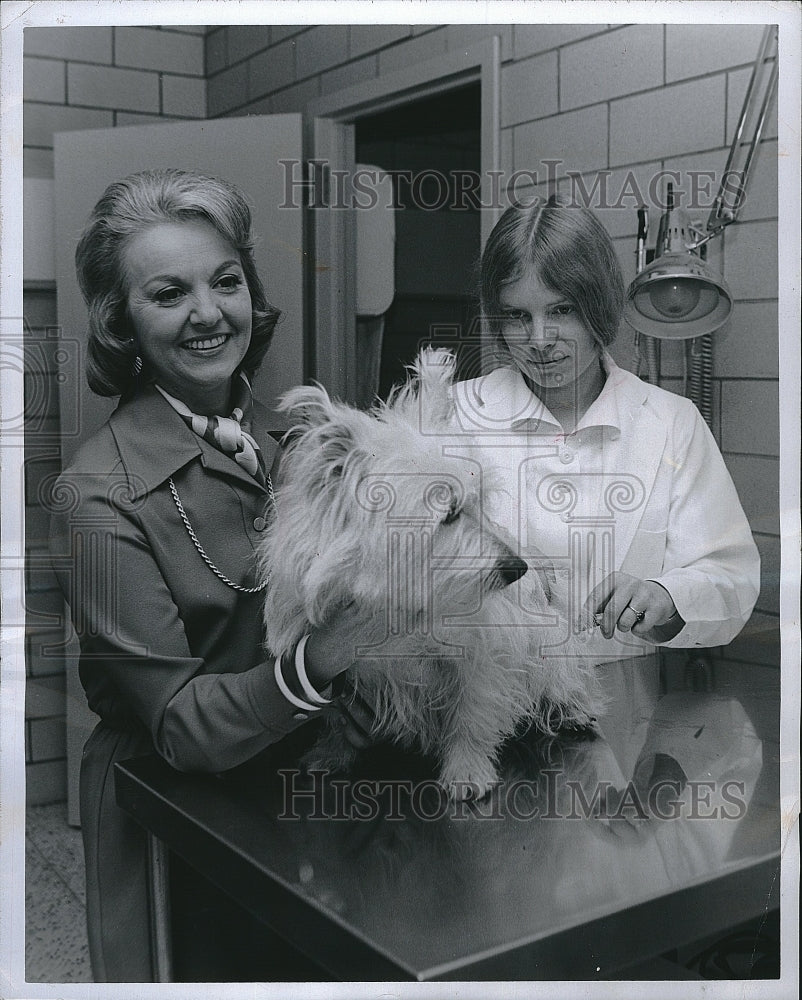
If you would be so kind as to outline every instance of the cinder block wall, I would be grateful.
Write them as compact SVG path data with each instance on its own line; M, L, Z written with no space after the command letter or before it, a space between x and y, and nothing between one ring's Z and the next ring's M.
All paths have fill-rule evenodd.
M690 198L695 184L702 209L691 216L704 222L724 166L762 33L762 25L490 25L224 26L209 29L206 38L209 117L255 113L303 112L312 98L465 47L491 35L501 36L502 166L506 173L536 171L537 190L546 190L550 159L560 161L552 170L560 194L582 198L583 189L615 239L627 282L635 276L635 240L639 192L649 203L651 191L664 198L664 179L675 179L678 197ZM715 341L714 432L731 470L760 547L764 565L764 585L759 608L770 617L779 615L778 430L777 272L776 107L769 116L740 222L712 246L709 260L721 263L737 302L728 333ZM668 388L681 392L682 350L677 342L662 349L661 381ZM625 326L614 351L620 362L631 368L634 361L633 333ZM651 205L652 245L661 209ZM604 171L607 197L593 192ZM523 175L516 189L525 195L529 178ZM568 172L578 173L582 181L569 179Z
M26 39L26 174L51 176L53 130L127 124L159 118L303 112L313 98L465 47L494 34L502 40L502 167L506 172L537 171L537 178L523 176L517 191L547 190L547 160L559 160L553 179L562 194L581 194L578 175L596 208L601 195L593 189L603 171L608 195L599 213L618 245L626 280L634 278L635 209L661 171L679 171L678 189L688 198L695 178L703 184L705 171L715 171L710 197L724 165L761 35L761 26L499 25L225 26L177 31L125 28L35 29L42 37ZM779 609L778 432L776 112L772 111L740 223L715 243L710 259L720 261L736 298L736 308L728 333L715 341L713 429L734 478L763 557L764 583L757 612L742 636L717 660L723 673L738 663L777 666ZM57 701L48 696L30 705L43 732L53 733L37 761L63 769L63 723L59 732ZM681 392L682 356L676 345L663 345L661 384ZM629 368L634 360L632 332L623 328L613 353ZM62 690L63 680L57 672L38 676L34 691ZM653 207L651 244L660 210ZM34 764L33 741L29 742L29 768ZM205 47L205 76L198 48ZM63 36L73 32L68 51Z
M206 83L204 75L204 27L187 27L176 29L113 27L28 28L24 33L24 177L53 178L53 133L60 131L121 126L172 119L206 116ZM61 469L58 435L59 423L55 330L56 309L54 284L41 281L24 287L26 330L25 430L25 496L19 499L25 511L28 569L26 593L26 769L28 802L39 803L64 800L66 793L65 670L60 648L63 637L61 596L47 562L48 515L40 503L40 489Z

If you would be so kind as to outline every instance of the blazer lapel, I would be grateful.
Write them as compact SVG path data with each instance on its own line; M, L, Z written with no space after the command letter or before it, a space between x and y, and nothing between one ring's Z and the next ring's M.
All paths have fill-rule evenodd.
M650 499L665 452L666 427L649 406L646 385L637 380L628 383L622 392L619 415L621 435L618 441L611 443L609 456L605 458L605 466L612 471L611 488L605 491L607 510L614 514L615 569L619 569L626 557ZM612 484L617 475L621 485L617 489Z
M133 499L143 496L163 483L180 468L199 457L204 466L256 490L265 491L251 475L231 458L195 434L180 416L153 386L148 386L139 396L122 402L109 421L121 456ZM255 414L253 435L263 452L266 469L271 470L278 452L278 444L263 428L264 407L259 406Z

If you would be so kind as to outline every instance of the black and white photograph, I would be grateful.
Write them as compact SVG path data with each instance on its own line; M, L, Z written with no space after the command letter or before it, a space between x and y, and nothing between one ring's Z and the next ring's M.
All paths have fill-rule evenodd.
M787 998L798 995L800 628L800 85L802 8L797 2L308 2L9 0L2 8L2 272L0 279L2 672L0 728L0 996L7 999L514 997Z

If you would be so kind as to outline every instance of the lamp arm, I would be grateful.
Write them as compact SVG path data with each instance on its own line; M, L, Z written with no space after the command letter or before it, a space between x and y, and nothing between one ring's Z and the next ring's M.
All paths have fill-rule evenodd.
M747 120L751 111L758 76L769 58L772 43L776 41L776 26L766 25L759 51L753 66L752 72L720 185L707 222L710 235L690 249L695 249L716 236L728 225L736 221L743 203L754 154L761 137L769 106L776 88L778 76L778 60L776 52L764 94L756 127L752 136L741 176L741 180L734 206L725 205L724 198L733 163L738 152Z

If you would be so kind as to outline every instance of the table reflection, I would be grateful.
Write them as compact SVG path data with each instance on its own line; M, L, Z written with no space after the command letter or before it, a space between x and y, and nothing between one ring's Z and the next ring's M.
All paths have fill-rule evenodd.
M682 692L660 696L653 676L610 669L610 703L595 731L547 737L531 731L505 747L501 760L502 783L486 799L475 803L451 803L437 787L433 771L424 761L380 747L369 752L350 779L321 773L307 776L272 759L267 770L241 769L226 776L221 785L258 812L270 853L270 868L300 895L416 967L438 966L521 939L533 939L719 875L776 849L776 812L751 805L763 762L762 745L745 710L738 700L709 693Z

